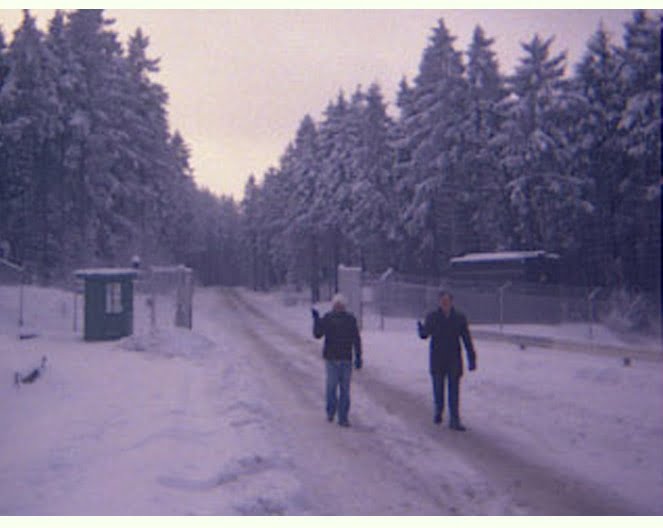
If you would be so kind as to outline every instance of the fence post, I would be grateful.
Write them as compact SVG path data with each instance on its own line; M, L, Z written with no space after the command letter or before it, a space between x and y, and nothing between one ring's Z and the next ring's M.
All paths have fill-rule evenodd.
M73 293L74 298L73 301L73 333L77 333L78 329L77 328L77 316L78 312L77 299L77 295L76 284L74 284Z
M362 328L362 286L361 269L357 267L347 267L340 264L338 268L339 282L339 290L345 297L348 304L348 309L356 316L360 329Z
M393 273L393 268L389 267L380 277L379 281L380 287L379 305L380 317L380 327L381 331L384 331L384 306L387 294L387 280Z
M18 321L19 329L22 329L24 322L24 292L23 275L21 275L21 279L19 289L19 317Z
M504 290L511 286L511 281L508 281L498 288L499 294L499 328L501 333L503 333L504 306Z
M592 351L594 348L593 330L594 314L594 300L596 296L602 289L602 287L597 287L589 293L588 298L588 305L589 315L588 319L589 327L589 335Z

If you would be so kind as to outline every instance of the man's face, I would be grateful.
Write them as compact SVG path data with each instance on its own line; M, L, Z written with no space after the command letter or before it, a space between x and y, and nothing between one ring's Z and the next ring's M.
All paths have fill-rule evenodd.
M453 303L451 296L449 294L445 294L440 297L440 301L439 301L441 309L443 310L445 314L449 313L452 307Z

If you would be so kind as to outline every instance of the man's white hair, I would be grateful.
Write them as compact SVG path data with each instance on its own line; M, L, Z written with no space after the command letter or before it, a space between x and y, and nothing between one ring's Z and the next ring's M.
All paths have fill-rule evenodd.
M332 301L332 307L336 307L338 306L344 308L345 308L347 304L345 297L340 293L337 293L333 296Z

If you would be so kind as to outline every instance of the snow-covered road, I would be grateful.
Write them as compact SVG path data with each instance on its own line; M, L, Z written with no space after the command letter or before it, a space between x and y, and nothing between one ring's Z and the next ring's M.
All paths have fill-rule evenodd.
M358 413L350 430L326 422L321 397L323 384L322 369L318 344L293 338L255 310L234 291L226 289L220 297L221 311L229 317L223 323L224 332L236 348L237 359L246 370L246 377L255 387L250 393L252 402L265 412L264 424L270 440L277 449L280 458L287 461L291 477L301 484L298 507L303 508L288 513L379 515L393 515L416 512L420 514L448 514L457 510L457 497L444 497L435 483L434 471L425 478L401 463L387 444L388 435L383 439L377 420L371 421L368 412Z
M138 319L136 335L116 343L86 343L72 333L64 303L71 297L53 290L38 291L33 319L44 332L36 339L21 341L0 330L0 413L7 425L0 430L0 514L202 515L273 514L298 515L472 515L663 514L663 379L660 360L637 360L627 369L612 357L529 347L525 352L509 344L478 340L479 370L463 377L461 410L469 430L463 434L433 425L425 343L415 338L414 331L364 331L365 369L353 372L350 430L325 421L323 396L324 374L320 343L312 338L308 306L283 306L277 296L232 289L209 288L196 290L193 332L164 327L150 333ZM43 354L49 357L48 371L37 383L17 389L10 384L14 371L36 363Z
M572 468L559 468L536 455L535 449L521 448L523 431L515 429L510 436L488 426L474 425L470 433L460 434L430 423L430 405L428 394L412 392L411 387L402 387L385 380L378 370L369 368L354 373L353 396L354 422L359 424L360 434L356 444L378 453L381 461L390 460L399 468L390 479L368 482L369 489L376 489L376 497L389 497L388 504L400 504L401 489L417 490L419 501L405 501L406 510L396 509L396 513L432 511L436 513L486 514L580 515L584 514L605 515L637 514L640 509L611 489L607 489L589 475L574 472ZM303 425L305 430L315 428L322 415L321 389L322 381L319 360L319 348L299 333L278 324L277 317L271 318L234 291L225 294L232 299L236 313L249 332L258 337L258 347L248 345L247 350L270 350L267 363L281 364L280 378L293 390L313 388L309 403L317 410L312 422ZM511 379L484 386L485 397L494 399L501 391L509 397L541 398L521 390L520 394L510 385ZM366 474L365 468L375 463L358 453L348 474ZM334 438L339 432L333 431L326 437ZM376 512L389 511L381 505ZM345 457L344 450L334 457ZM351 508L350 513L364 513ZM369 350L367 362L371 362Z

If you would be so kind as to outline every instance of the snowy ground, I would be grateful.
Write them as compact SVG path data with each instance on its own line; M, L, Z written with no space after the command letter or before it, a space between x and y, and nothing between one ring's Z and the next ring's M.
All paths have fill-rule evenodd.
M322 397L323 373L319 343L311 337L308 305L282 306L279 296L224 289L197 289L194 304L194 331L175 330L163 316L152 332L143 298L136 299L136 335L118 342L85 344L73 330L72 293L32 288L26 298L26 325L37 338L17 340L16 289L0 286L0 412L5 426L0 431L0 515L264 515L363 515L618 515L663 514L663 374L660 348L641 342L628 368L619 355L602 353L600 342L586 349L547 344L545 348L477 337L478 370L463 377L461 411L469 431L460 434L432 424L430 386L427 371L427 343L416 338L413 321L388 321L385 332L368 323L363 333L365 369L353 372L351 430L325 422ZM49 358L46 373L37 383L14 388L13 373L36 367L44 354ZM582 342L582 336L558 328L554 337ZM544 329L518 328L516 334L541 334Z

